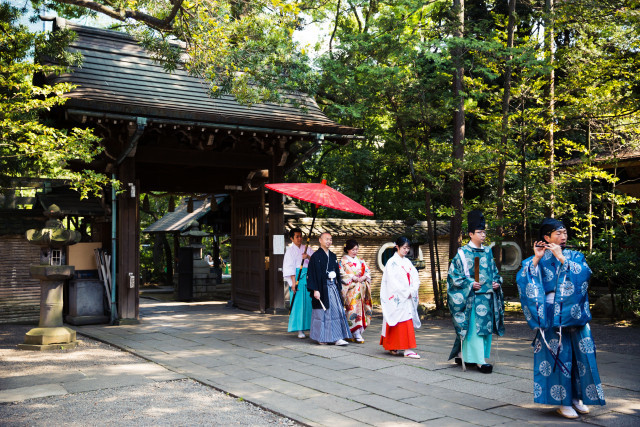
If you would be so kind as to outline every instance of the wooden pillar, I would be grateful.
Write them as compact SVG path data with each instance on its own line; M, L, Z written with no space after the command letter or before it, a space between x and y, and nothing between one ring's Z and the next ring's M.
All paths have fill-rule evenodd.
M118 178L123 186L123 193L118 196L117 211L118 226L117 231L117 277L118 317L121 323L137 322L139 318L139 237L139 213L138 194L139 184L136 179L134 158L126 158L119 167Z
M269 291L269 306L271 310L275 311L285 310L284 291L284 282L282 274L283 254L274 255L274 236L279 235L284 235L284 213L283 198L282 194L270 190L268 195L269 209L269 266L270 264L268 281ZM273 165L269 172L269 181L273 183L284 182L284 172L283 167L278 164L282 156L282 149L278 148L274 149Z

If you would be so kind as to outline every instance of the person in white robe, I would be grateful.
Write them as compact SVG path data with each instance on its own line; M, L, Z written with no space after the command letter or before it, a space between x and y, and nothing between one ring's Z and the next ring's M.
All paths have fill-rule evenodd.
M383 318L380 344L393 355L399 355L402 350L404 357L419 359L419 355L412 349L417 347L414 328L420 328L421 322L418 313L418 293L420 284L418 272L407 255L412 247L409 239L403 236L396 240L396 252L387 262L384 269L381 285L380 296Z

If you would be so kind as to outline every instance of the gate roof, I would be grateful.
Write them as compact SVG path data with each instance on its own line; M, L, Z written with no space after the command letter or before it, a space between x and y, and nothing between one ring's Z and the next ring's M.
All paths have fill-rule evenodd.
M281 104L255 104L251 106L241 105L231 96L227 95L216 98L209 97L210 84L203 79L193 76L180 67L171 73L166 72L161 65L130 36L119 32L77 25L56 17L55 27L67 27L76 32L78 37L71 45L71 50L82 53L84 59L81 67L72 67L72 72L54 78L55 82L70 82L78 87L66 95L69 99L65 105L67 109L145 117L152 122L182 121L187 120L202 126L233 125L254 127L274 132L283 131L298 131L322 134L328 139L341 139L361 133L361 130L336 123L325 116L311 97L303 94L289 94L284 96L288 102ZM304 105L304 110L294 105L290 101L296 101Z

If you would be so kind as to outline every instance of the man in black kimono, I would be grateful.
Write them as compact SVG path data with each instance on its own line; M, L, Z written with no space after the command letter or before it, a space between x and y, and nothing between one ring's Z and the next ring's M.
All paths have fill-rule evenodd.
M312 297L312 316L310 334L310 338L321 344L333 343L340 346L347 345L345 338L352 338L348 325L339 288L341 284L339 267L336 255L328 249L332 244L332 237L330 233L324 232L319 236L320 249L310 257L307 275L307 288Z

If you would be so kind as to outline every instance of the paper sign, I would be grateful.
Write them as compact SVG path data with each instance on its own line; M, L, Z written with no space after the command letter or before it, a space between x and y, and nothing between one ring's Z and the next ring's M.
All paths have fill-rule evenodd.
M285 252L285 242L284 235L273 235L273 255L283 255Z

